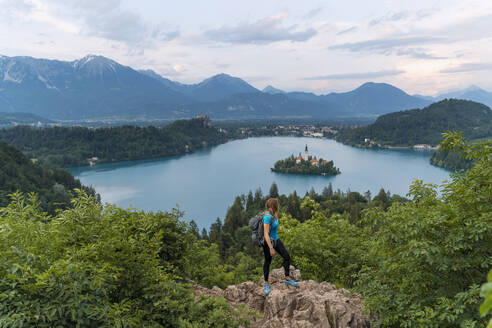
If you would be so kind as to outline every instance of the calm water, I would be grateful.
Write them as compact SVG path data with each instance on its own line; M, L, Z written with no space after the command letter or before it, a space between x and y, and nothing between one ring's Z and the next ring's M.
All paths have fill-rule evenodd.
M154 211L159 210L168 211L179 205L179 209L185 211L185 220L194 219L200 227L208 227L217 217L224 218L226 211L236 196L261 187L264 193L268 192L272 182L277 182L280 193L291 193L294 189L301 195L313 188L319 192L331 181L335 189L364 192L370 190L374 197L381 188L405 196L411 182L416 178L438 184L449 177L448 171L429 165L430 151L398 150L372 150L353 148L331 140L306 138L282 137L263 137L234 141L206 150L183 156L150 161L139 161L110 164L101 164L94 167L75 168L71 170L85 185L92 185L101 195L104 202L114 203L120 206ZM328 160L332 159L343 174L331 177L286 175L270 172L275 161L303 151L306 143L311 154Z

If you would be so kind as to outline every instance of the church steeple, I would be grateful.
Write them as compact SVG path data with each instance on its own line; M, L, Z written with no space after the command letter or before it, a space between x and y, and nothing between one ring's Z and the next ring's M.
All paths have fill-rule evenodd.
M304 156L304 160L307 161L308 161L308 156L309 158L308 153L308 149L307 144L306 144Z

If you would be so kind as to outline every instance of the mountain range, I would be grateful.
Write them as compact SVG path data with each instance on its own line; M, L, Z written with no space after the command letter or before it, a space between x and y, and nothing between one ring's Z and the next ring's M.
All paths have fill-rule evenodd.
M0 56L0 112L21 113L31 113L51 119L64 120L115 118L161 118L172 119L193 117L198 114L205 114L213 118L323 118L373 116L406 109L421 108L431 103L433 99L427 99L420 96L412 96L389 84L368 82L349 92L320 95L304 92L285 92L270 86L261 91L239 78L224 74L215 75L196 84L183 84L164 77L151 70L136 70L103 56L89 55L83 58L69 62L20 56L16 57ZM480 89L468 91L475 96L479 96L488 102L490 94Z

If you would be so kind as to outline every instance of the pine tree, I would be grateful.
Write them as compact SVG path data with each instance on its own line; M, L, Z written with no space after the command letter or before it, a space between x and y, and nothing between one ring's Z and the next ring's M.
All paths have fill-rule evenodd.
M255 191L254 198L254 202L257 203L261 201L263 197L262 191L261 188L259 188Z
M201 237L199 237L203 240L207 240L209 239L207 231L205 228L202 228Z
M269 195L269 197L273 198L277 198L279 197L279 193L277 184L274 182L273 182L270 188Z
M210 242L214 243L219 244L220 240L220 236L222 231L222 223L220 219L221 218L217 218L215 222L211 224L210 229L209 238Z
M246 210L248 210L253 206L254 200L252 191L249 191L247 198L246 205Z
M326 197L327 198L331 198L333 195L333 187L331 181L328 186L323 189L322 195Z
M226 217L224 223L223 230L231 235L233 235L235 230L243 224L241 215L243 208L242 204L241 199L240 197L236 197L234 204L230 207L226 215Z
M189 228L188 226L189 231L195 235L199 240L200 237L198 227L195 221L193 220L192 219L189 223Z

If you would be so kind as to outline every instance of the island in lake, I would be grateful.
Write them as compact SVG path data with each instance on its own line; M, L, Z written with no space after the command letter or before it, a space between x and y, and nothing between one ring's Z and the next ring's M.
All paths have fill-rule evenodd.
M271 169L274 172L293 174L316 175L336 175L341 173L339 169L335 167L332 160L328 161L321 158L317 159L316 156L310 156L309 154L307 144L304 153L304 157L301 156L301 153L296 157L293 155L285 159L277 161Z

